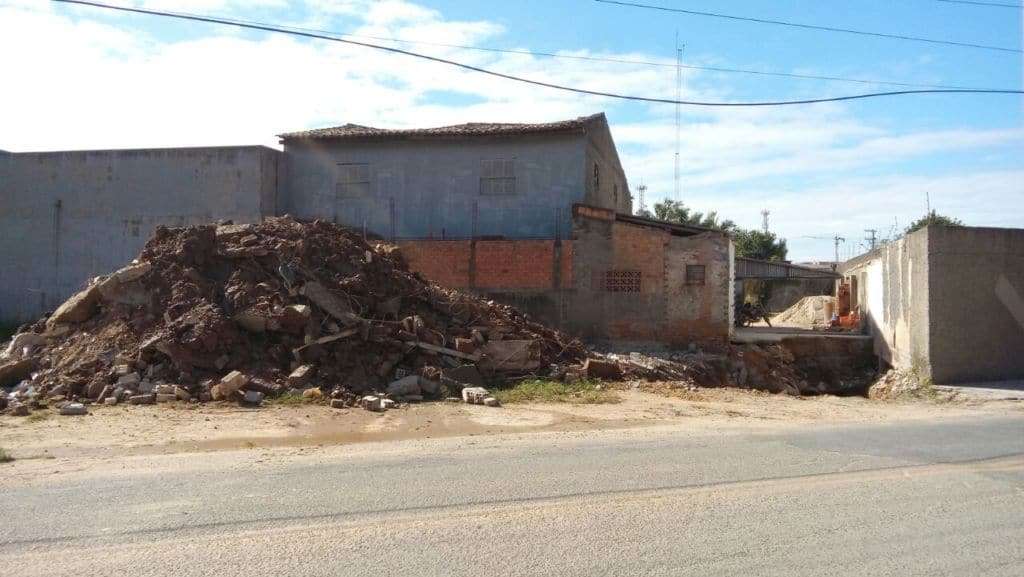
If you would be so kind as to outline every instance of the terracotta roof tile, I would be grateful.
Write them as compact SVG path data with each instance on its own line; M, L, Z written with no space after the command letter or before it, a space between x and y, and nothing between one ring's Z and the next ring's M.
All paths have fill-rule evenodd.
M280 134L281 140L319 139L362 139L423 138L475 136L498 136L558 132L582 131L589 122L605 118L602 112L593 115L574 119L545 123L469 123L431 128L399 129L386 129L353 124Z

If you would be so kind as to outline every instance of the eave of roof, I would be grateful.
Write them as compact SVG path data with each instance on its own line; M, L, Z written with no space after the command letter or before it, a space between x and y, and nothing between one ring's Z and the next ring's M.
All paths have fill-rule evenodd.
M282 142L301 140L397 140L455 138L486 136L512 136L530 134L561 133L583 133L590 122L599 121L606 122L604 114L598 113L593 115L574 119L545 123L469 123L431 128L397 129L386 129L350 124L340 126L286 133L278 135Z

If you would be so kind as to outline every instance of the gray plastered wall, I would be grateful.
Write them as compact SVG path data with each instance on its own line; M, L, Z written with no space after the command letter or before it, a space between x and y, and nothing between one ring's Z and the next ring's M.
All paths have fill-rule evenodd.
M26 322L53 308L84 285L90 277L111 272L134 258L157 225L179 226L229 219L239 222L256 222L276 212L278 150L257 146L233 147L76 151L0 155L0 271L4 271L0 289L0 321Z

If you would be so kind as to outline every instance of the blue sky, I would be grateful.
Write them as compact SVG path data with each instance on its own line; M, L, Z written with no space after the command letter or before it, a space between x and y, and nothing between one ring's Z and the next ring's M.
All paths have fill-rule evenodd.
M674 107L574 95L527 86L354 47L220 27L56 5L43 1L0 0L0 54L19 54L4 76L17 89L5 91L0 109L0 148L17 151L80 148L275 143L274 133L349 122L385 126L429 126L471 121L544 121L606 111L635 196L640 180L649 185L648 205L673 193ZM682 201L702 211L713 210L746 226L759 226L761 208L771 210L771 228L788 239L794 260L827 259L833 244L820 238L839 234L850 240L841 249L844 256L861 251L865 228L876 228L882 238L924 212L926 190L934 207L976 226L1024 226L1024 96L932 95L773 109L682 109ZM673 63L675 33L685 44L686 64L906 82L1020 89L1024 72L1020 54L796 29L652 11L578 0L496 2L364 0L289 2L282 0L109 0L121 3L327 29L352 34ZM1024 11L922 0L766 1L643 0L664 6L1020 48ZM518 75L600 90L663 97L674 96L674 68L488 53L424 45L394 45ZM840 95L888 89L884 86L685 70L684 98L710 100L771 100Z

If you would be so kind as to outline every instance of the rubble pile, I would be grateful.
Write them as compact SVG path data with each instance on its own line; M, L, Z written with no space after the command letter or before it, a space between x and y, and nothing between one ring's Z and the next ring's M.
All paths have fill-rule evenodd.
M930 379L922 375L916 370L890 369L875 380L867 389L867 395L869 399L880 400L916 399L951 400L955 397L957 393L941 393L933 385Z
M806 328L827 328L832 320L826 312L826 304L834 304L835 298L831 296L808 296L802 298L796 303L771 319L773 326L784 326Z
M684 352L674 352L661 356L632 352L627 355L610 353L606 357L618 365L627 379L650 381L668 381L677 383L681 386L721 387L727 386L795 395L831 392L807 381L797 370L792 354L780 345L746 345L742 346L731 346L719 354L710 354L697 349Z
M508 375L545 375L580 363L589 355L580 342L530 320L513 308L433 285L408 270L395 246L368 243L354 231L326 222L301 222L282 216L254 225L219 224L174 228L158 227L136 260L110 275L99 277L46 318L22 329L0 357L0 386L16 386L3 402L22 403L38 400L145 404L175 400L232 400L252 404L285 391L317 391L340 406L386 407L388 401L461 396L462 387L478 387Z

